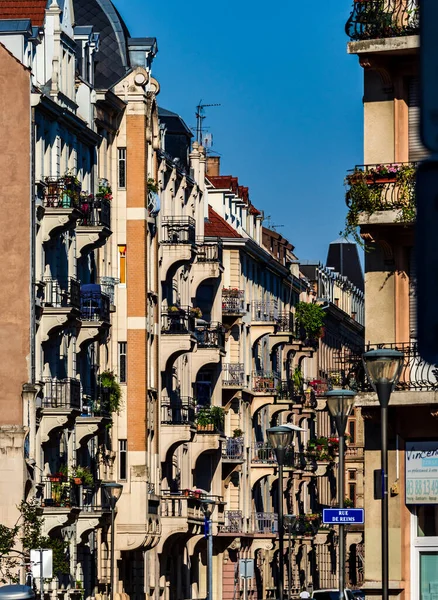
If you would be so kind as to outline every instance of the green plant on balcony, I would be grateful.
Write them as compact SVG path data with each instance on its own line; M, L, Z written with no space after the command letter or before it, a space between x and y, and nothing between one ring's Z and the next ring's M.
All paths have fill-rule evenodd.
M147 188L149 192L158 193L159 189L158 185L152 177L148 177L147 182Z
M72 475L72 479L80 481L75 481L75 483L81 483L87 487L92 487L94 484L94 477L89 467L85 466L86 467L78 466L74 468Z
M244 434L244 432L240 429L238 428L233 431L233 438L235 439L242 438Z
M110 201L112 200L112 189L107 179L100 179L99 182L98 193L97 191L96 197Z
M416 204L415 191L415 184L416 170L413 164L381 165L365 170L357 169L351 174L346 177L345 183L349 188L346 193L346 203L348 208L343 235L347 237L351 236L363 247L363 242L357 230L359 226L360 215L364 213L369 216L381 210L396 209L400 211L396 221L405 224L411 223L415 218L415 208ZM386 201L387 185L393 185L390 201Z
M306 338L309 340L315 340L320 338L323 332L323 327L325 314L322 308L318 305L314 303L298 302L295 308L295 321L300 333L300 338Z
M299 367L297 366L294 370L292 377L292 379L294 390L297 395L301 394L303 389L304 378L302 373Z
M196 307L191 307L190 310L190 315L195 318L202 318L202 312L200 308Z
M315 438L308 441L307 446L307 455L317 461L328 462L333 462L338 448L339 446L339 442L338 438L329 438L322 436L321 437Z
M196 417L196 423L198 430L211 431L218 430L223 431L224 426L225 414L225 410L221 407L211 406L200 409Z
M121 398L121 389L119 384L116 379L114 372L108 370L103 372L99 376L99 382L102 387L108 390L109 400L109 413L118 412L120 408Z

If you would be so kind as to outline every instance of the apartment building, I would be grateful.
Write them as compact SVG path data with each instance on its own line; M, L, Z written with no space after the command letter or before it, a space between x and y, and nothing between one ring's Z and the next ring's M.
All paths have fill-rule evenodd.
M358 226L365 248L366 341L370 343L366 348L392 348L404 352L403 368L399 383L391 397L389 412L389 588L390 596L415 600L430 597L435 593L436 553L436 495L433 490L434 465L432 460L425 482L418 474L424 473L426 452L436 452L435 410L436 370L419 356L416 337L416 297L413 222L415 218L415 181L416 163L427 155L419 136L419 96L418 65L420 8L416 1L397 0L390 3L355 3L345 29L349 37L348 53L357 55L364 70L364 165L354 167L347 175L348 224ZM379 404L360 371L360 351L346 362L346 369L356 371L365 430L365 530L366 562L364 587L371 598L381 594L380 501L374 499L373 471L380 468L379 440L380 430ZM411 451L415 448L418 454L416 459Z

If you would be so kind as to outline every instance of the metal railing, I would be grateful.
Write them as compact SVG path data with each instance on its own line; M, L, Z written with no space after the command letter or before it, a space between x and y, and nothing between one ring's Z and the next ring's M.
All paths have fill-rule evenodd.
M246 312L245 307L244 295L244 291L232 288L224 288L222 291L222 313L230 315L241 315Z
M304 393L302 388L296 388L292 380L281 380L281 382L278 382L277 389L277 400L288 400L296 404L302 404L304 400Z
M223 245L221 240L218 238L215 240L204 240L198 244L197 263L223 263Z
M225 387L245 387L245 371L243 363L223 363L222 368L222 385Z
M299 470L313 470L314 466L314 462L311 457L307 457L307 453L295 451L292 446L286 450L284 458L284 466L287 468L291 468ZM270 444L265 442L254 442L251 446L251 463L256 464L272 464L276 465L277 461L275 453Z
M74 176L59 177L61 178L50 177L46 177L42 183L43 189L43 203L46 208L80 208L80 200L81 184Z
M161 331L164 334L185 334L194 332L195 328L195 318L191 313L189 307L174 307L162 312Z
M253 300L251 304L252 308L252 321L257 322L268 322L277 321L279 315L278 308L278 304L276 300L263 301L257 300Z
M109 200L104 198L93 198L89 199L85 198L80 198L80 207L83 217L79 220L79 224L83 226L102 226L110 228L111 222L111 204Z
M100 291L100 286L96 285L96 289L91 291L82 286L81 289L81 320L86 321L110 321L110 297Z
M80 283L75 279L71 277L58 279L50 277L44 277L43 282L45 283L44 300L45 306L50 306L56 308L70 308L68 307L80 308L81 304Z
M287 311L283 311L278 313L277 322L277 331L280 332L290 333L294 333L294 321L293 314Z
M162 217L162 231L161 244L195 244L196 238L195 232L196 222L192 217L184 216L177 217Z
M266 464L270 464L277 463L274 450L272 449L271 445L265 442L253 442L251 446L251 462L257 464L261 463Z
M102 292L110 298L110 303L113 304L115 303L115 286L120 283L120 279L106 276L103 276L98 279L98 281L101 286Z
M81 503L80 494L80 486L73 484L69 481L67 479L56 481L57 477L42 477L41 482L43 486L42 493L42 504L44 507L51 508L53 507L60 508L79 507Z
M64 379L48 378L43 379L44 385L44 395L42 401L42 408L56 408L79 409L81 408L81 388L80 383L77 379L67 378Z
M267 371L253 371L252 376L252 391L257 392L274 393L277 389L279 378L278 373Z
M98 385L94 388L83 388L82 395L82 416L95 417L99 417L104 416L109 417L111 413L110 402L110 389L100 385Z
M278 513L256 512L252 514L252 528L255 533L264 534L278 534Z
M398 344L394 343L368 344L363 348L358 348L347 353L338 359L339 365L339 371L341 375L341 385L361 392L371 392L373 388L366 377L362 361L362 356L364 352L371 350L383 348L397 350L403 353L404 356L402 370L399 380L394 391L429 391L438 389L438 366L429 364L423 360L419 353L418 346L416 342Z
M224 348L225 344L225 330L222 324L213 322L205 325L199 325L195 327L195 335L198 344L198 348Z
M381 164L357 165L354 170L349 172L346 178L349 188L346 193L346 203L349 208L353 206L357 211L369 213L381 210L401 209L415 203L415 177L416 163L399 163L395 164Z
M414 35L419 33L419 4L418 0L354 0L353 9L345 28L347 34L353 41L385 38L410 35Z
M161 423L171 425L187 425L185 424L193 425L195 421L196 404L193 398L189 397L172 397L162 396L161 401Z
M220 528L220 532L225 533L241 533L245 532L245 526L243 514L242 510L228 510L224 512L224 516L225 524Z
M244 443L243 438L231 438L227 437L225 442L222 446L222 455L223 459L230 460L238 460L236 461L244 460Z

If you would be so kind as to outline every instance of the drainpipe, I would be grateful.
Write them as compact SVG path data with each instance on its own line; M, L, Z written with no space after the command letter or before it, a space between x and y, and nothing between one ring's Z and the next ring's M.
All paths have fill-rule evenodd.
M31 215L30 224L30 316L30 382L34 385L36 378L36 363L35 358L36 350L35 346L36 328L35 284L36 256L36 214L35 191L35 107L31 106L31 144L30 185L31 183L30 198Z

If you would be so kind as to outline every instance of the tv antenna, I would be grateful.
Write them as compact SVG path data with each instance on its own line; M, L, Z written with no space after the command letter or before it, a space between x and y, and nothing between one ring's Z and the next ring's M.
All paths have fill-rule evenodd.
M196 132L196 138L198 143L202 145L203 139L203 122L206 117L204 108L211 107L221 106L221 104L202 104L202 100L200 100L198 105L196 108L196 117L197 121Z
M280 224L272 224L272 220L270 215L266 217L266 224L268 229L273 229L271 230L276 231L278 227L279 228L284 227L284 225Z

